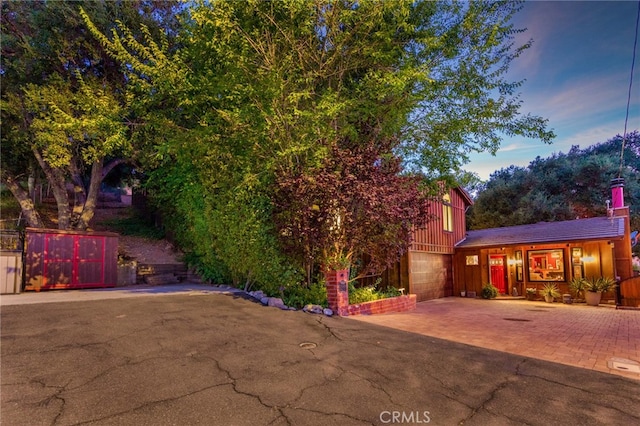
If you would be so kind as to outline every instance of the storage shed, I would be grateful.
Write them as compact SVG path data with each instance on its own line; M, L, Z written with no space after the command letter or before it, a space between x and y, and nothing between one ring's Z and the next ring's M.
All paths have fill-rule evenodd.
M63 231L59 230L27 228L26 232L25 285L25 290L95 288L116 286L117 280L117 264L118 234L103 232Z

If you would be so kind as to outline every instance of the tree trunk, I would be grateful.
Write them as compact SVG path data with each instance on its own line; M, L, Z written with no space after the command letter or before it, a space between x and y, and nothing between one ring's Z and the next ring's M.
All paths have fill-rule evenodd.
M103 177L103 163L102 159L97 161L92 165L89 189L84 205L77 224L76 225L76 229L81 230L86 230L95 213L99 191Z
M3 171L2 176L2 181L8 188L19 203L23 214L27 222L29 227L38 228L44 228L44 225L39 214L35 209L35 206L27 191L22 188L14 177Z
M74 187L74 199L73 214L74 220L80 216L83 210L86 199L86 191L82 177L82 176L77 166L76 159L73 159L70 165L71 177L72 182Z
M44 173L52 189L56 201L58 212L58 229L65 230L69 229L71 224L71 213L69 207L69 200L65 184L66 182L64 174L58 169L53 168L47 163L38 150L34 147L32 151Z
M33 152L50 184L57 204L58 212L58 228L64 230L73 228L79 230L86 230L95 213L100 186L105 175L117 165L125 161L118 159L103 167L103 159L94 162L91 169L91 175L88 192L85 194L81 177L76 165L71 165L69 169L74 184L74 188L77 192L77 202L72 211L70 208L68 195L66 187L66 181L64 173L59 169L52 168L44 159L39 151L34 148Z
M58 229L62 230L66 230L70 229L71 225L71 215L68 194L66 188L64 184L64 179L60 182L56 182L55 184L52 184L52 189L56 202L58 213Z

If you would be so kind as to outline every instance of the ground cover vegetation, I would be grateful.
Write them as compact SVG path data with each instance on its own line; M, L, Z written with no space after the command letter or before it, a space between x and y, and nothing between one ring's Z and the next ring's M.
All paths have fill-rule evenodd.
M625 180L625 203L631 207L631 226L634 230L640 227L640 134L637 130L626 135L623 151L622 136L618 135L607 141L582 149L578 146L573 146L568 153L559 153L546 158L536 158L526 167L513 166L496 171L481 188L467 217L468 226L472 229L479 229L536 223L543 221L556 221L607 215L607 200L611 200L610 180L622 176Z
M268 294L296 297L319 282L320 266L339 267L360 258L369 260L359 270L370 273L396 261L409 245L411 228L427 221L426 205L443 190L438 181L451 184L472 151L497 151L502 134L527 136L549 142L553 137L543 118L522 113L517 91L521 82L505 79L510 64L530 45L515 46L512 39L518 31L509 22L522 5L514 2L480 2L458 3L421 1L354 2L317 0L313 1L194 1L183 6L177 15L180 24L175 31L153 31L155 24L134 25L125 20L103 26L83 3L75 3L91 36L120 68L123 84L104 96L122 96L118 101L123 110L105 106L112 116L109 123L126 124L127 153L146 178L145 186L178 243L206 278L248 288L258 286Z

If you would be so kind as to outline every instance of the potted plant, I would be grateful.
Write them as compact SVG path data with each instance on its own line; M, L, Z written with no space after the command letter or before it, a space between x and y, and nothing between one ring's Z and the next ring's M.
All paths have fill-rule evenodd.
M580 277L575 277L570 281L569 281L568 285L570 292L574 295L576 299L581 299L584 294L586 283L585 279Z
M555 283L548 283L544 284L543 289L539 291L544 297L546 302L548 303L552 303L553 302L555 298L557 298L561 297L561 293L560 293L559 289Z
M537 289L535 288L526 288L526 298L531 301L535 300L537 292Z
M585 281L585 298L588 305L593 306L598 306L601 300L602 293L612 290L617 287L616 282L613 278L607 277L591 277Z

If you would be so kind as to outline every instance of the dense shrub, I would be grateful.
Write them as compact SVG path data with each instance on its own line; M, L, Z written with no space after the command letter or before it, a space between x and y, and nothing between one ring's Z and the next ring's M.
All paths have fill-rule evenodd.
M379 283L371 286L357 287L352 283L349 283L349 304L357 304L392 297L400 296L402 293L397 289L392 286L382 290L377 288Z
M162 167L162 172L153 172L148 185L155 196L154 203L162 213L163 223L172 233L177 243L185 253L185 258L190 266L204 279L221 284L231 284L237 288L260 290L270 296L278 296L280 287L291 287L302 279L302 273L278 251L278 245L271 222L271 202L256 188L236 187L234 191L224 191L216 194L211 190L206 171L196 168L192 165L176 162Z
M308 304L321 305L319 306L328 307L326 287L324 283L320 282L321 283L315 283L309 286L299 283L282 288L282 298L285 305L293 307L300 308Z
M498 296L499 292L497 288L491 284L487 283L483 285L481 292L481 297L485 299L490 299L495 298Z

